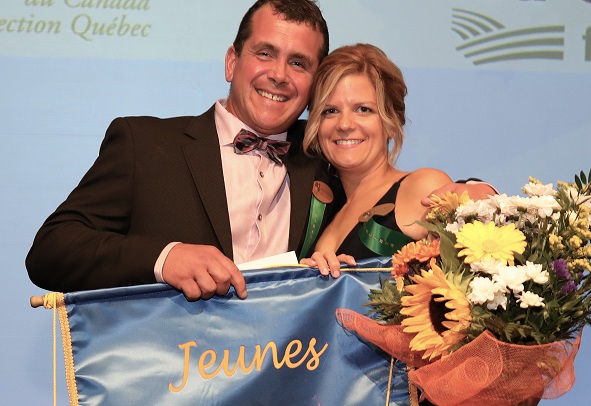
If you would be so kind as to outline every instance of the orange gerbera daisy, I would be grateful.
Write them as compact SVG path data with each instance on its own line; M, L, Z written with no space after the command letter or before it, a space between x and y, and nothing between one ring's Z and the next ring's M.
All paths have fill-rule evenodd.
M393 269L392 274L393 277L402 276L406 275L412 266L427 262L432 258L439 256L440 254L439 240L428 241L426 238L415 242L411 242L402 247L397 253L393 255L392 262Z

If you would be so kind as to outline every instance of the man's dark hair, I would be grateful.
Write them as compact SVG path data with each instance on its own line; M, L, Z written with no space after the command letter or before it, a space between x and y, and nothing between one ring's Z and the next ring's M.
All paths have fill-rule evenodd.
M241 22L235 39L233 45L237 54L240 55L243 49L244 44L252 33L252 21L254 13L265 5L269 4L275 12L281 15L286 21L298 23L304 23L312 27L323 35L323 43L319 52L318 58L320 62L329 52L329 36L327 24L318 6L314 0L259 0L249 8Z

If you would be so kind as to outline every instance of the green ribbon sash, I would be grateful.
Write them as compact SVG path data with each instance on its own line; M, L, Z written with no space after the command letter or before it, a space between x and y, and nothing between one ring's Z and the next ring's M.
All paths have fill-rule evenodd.
M414 240L403 233L388 228L379 224L371 218L359 229L359 237L365 246L375 253L382 256L391 256L399 250L405 245Z
M322 221L326 207L326 203L323 203L319 200L313 195L311 200L310 207L310 212L306 234L304 242L299 258L299 259L306 258L312 245L315 241L317 237Z

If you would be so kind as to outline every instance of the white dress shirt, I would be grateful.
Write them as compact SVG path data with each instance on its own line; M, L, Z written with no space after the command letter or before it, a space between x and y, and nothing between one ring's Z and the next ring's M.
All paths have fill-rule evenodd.
M215 121L219 142L232 238L234 263L239 264L286 252L288 247L290 215L290 201L289 178L285 166L276 164L268 158L264 152L256 150L243 154L235 154L233 141L238 132L243 128L256 133L225 109L226 100L222 99L215 103ZM165 247L156 262L154 270L157 281L162 282L162 268L169 252L177 244L183 242L172 242ZM266 138L285 141L288 133L276 134ZM220 210L226 209L220 206Z

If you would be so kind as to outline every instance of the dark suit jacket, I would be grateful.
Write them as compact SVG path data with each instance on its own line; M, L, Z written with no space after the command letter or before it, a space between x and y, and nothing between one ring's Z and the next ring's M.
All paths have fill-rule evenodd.
M115 119L108 128L97 159L78 185L41 227L27 256L26 263L30 278L39 287L54 291L68 291L151 283L155 282L153 267L163 248L172 241L217 246L227 257L232 258L231 235L219 146L213 107L201 116L160 119L152 117L131 117ZM300 121L289 130L288 138L292 143L289 153L283 160L290 176L291 208L289 250L298 250L301 246L306 228L312 187L319 161L305 157L300 146L305 122Z

